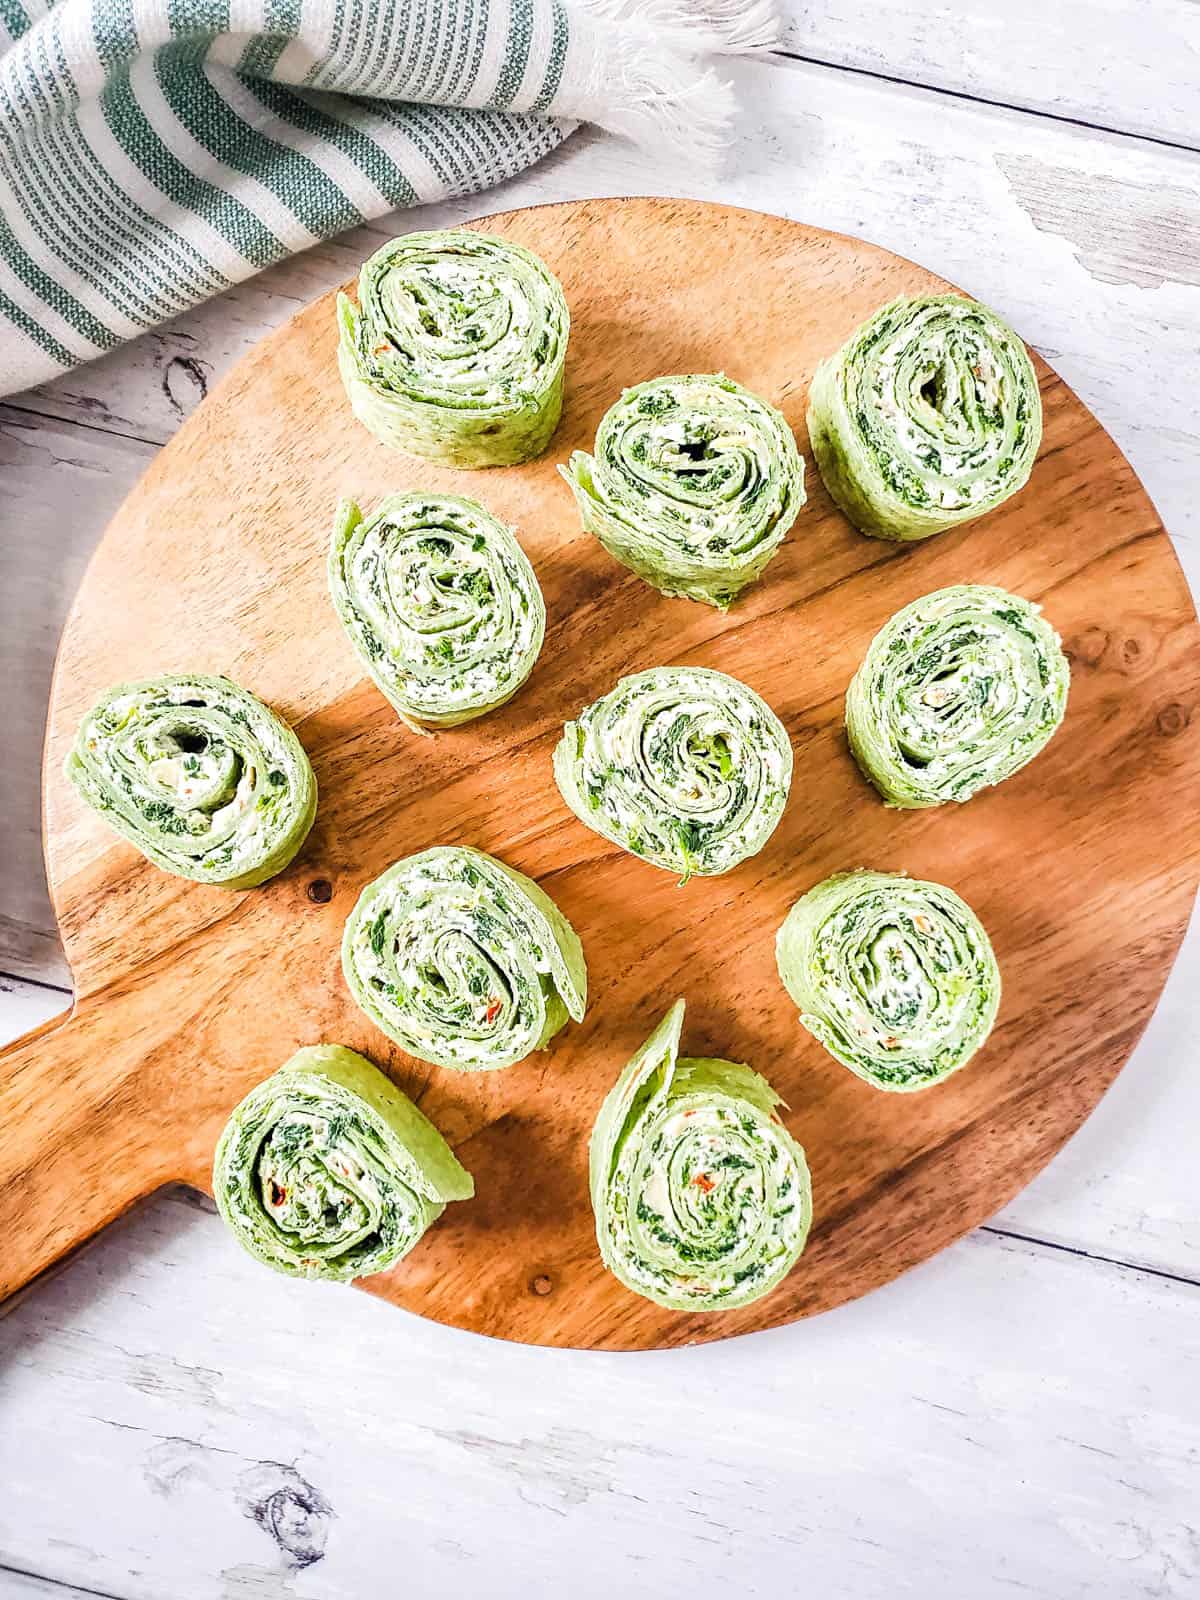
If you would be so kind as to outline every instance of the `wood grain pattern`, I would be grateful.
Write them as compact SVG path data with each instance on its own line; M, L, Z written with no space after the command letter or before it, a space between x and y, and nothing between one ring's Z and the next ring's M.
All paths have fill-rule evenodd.
M381 1060L446 1132L477 1179L478 1200L450 1210L410 1259L365 1287L435 1319L526 1342L613 1348L665 1347L776 1324L840 1303L887 1280L990 1215L1046 1161L1095 1104L1145 1025L1182 934L1197 880L1200 831L1185 803L1200 761L1192 720L1200 677L1200 633L1182 576L1153 509L1119 452L1076 398L1041 366L1047 437L1029 489L988 520L906 551L861 538L836 514L813 476L810 504L764 582L727 617L656 595L581 534L553 463L586 442L619 386L662 372L721 368L782 406L802 442L807 374L883 298L944 285L922 269L861 243L764 216L683 201L590 202L509 214L487 223L539 251L564 281L574 318L566 416L548 459L485 476L449 473L391 455L352 423L336 377L328 297L261 344L162 453L108 530L71 614L55 677L45 791L50 885L80 995L72 1021L13 1048L0 1066L0 1227L10 1290L168 1177L204 1185L216 1132L234 1101L300 1044L334 1038ZM739 1312L687 1318L636 1300L601 1271L586 1196L585 1133L615 1073L673 995L689 997L686 1049L749 1060L780 1088L813 1167L817 1222L802 1264L774 1297ZM340 981L340 926L361 885L402 853L453 840L478 844L543 882L582 934L590 965L592 1009L547 1055L476 1081L411 1062L356 1013ZM183 667L228 672L293 719L315 765L323 801L311 841L287 873L265 889L234 896L157 874L80 805L58 774L62 754L83 709L110 680ZM412 738L359 673L324 592L324 551L334 501L423 485L473 494L517 527L547 593L549 645L523 694L481 723L425 741ZM960 810L897 816L858 778L841 736L842 692L874 629L900 604L945 582L994 581L1043 601L1072 653L1075 680L1066 726L1031 769ZM765 695L789 727L798 760L791 806L765 852L727 877L675 887L674 880L607 846L566 814L551 781L548 758L562 721L627 670L670 660L732 671ZM773 972L773 934L794 897L830 871L859 864L907 870L958 888L989 927L1005 976L1005 1002L992 1044L952 1082L901 1105L856 1081L803 1035ZM320 878L334 887L326 904L306 892Z

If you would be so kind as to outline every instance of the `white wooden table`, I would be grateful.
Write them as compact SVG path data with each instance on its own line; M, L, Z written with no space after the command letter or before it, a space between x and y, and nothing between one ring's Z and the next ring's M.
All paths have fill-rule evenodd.
M1200 1594L1200 1052L1197 1043L1200 932L1194 932L1137 1055L1090 1123L1042 1177L990 1225L884 1291L816 1321L722 1345L662 1356L588 1356L507 1347L426 1324L355 1293L275 1279L231 1249L208 1203L183 1192L158 1196L0 1322L0 1596L103 1595L151 1600L261 1600L266 1597L613 1595L819 1597L985 1600L1018 1592L1059 1600ZM745 107L726 177L708 180L584 132L536 170L489 196L426 210L422 227L504 207L579 196L655 192L721 198L864 236L921 261L994 303L1051 359L1111 430L1145 480L1200 591L1200 5L1194 0L792 0L785 53L732 68ZM83 565L109 513L212 380L302 303L348 275L391 227L384 223L315 250L69 378L0 406L0 668L15 727L0 767L0 1008L0 1031L13 1036L64 1006L68 981L40 874L37 756L56 634Z

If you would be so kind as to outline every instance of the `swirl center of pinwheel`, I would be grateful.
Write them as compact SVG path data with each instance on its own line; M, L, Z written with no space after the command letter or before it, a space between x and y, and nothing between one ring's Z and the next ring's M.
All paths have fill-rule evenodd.
M520 340L528 329L528 307L513 283L462 258L431 256L409 258L391 267L380 281L379 298L389 349L377 353L394 356L414 367L436 362L474 361L482 351L494 349L507 339Z
M384 975L374 974L369 980L372 986L428 1026L471 1038L502 1037L520 1023L528 1023L498 960L494 960L481 941L491 939L501 960L506 947L501 926L486 907L466 903L455 905L447 898L439 906L436 924L410 916L395 928L387 912L381 912L371 932L371 945Z
M708 1105L677 1111L668 1116L652 1134L642 1153L642 1163L633 1180L636 1221L660 1259L674 1270L693 1272L701 1262L719 1262L726 1271L732 1260L753 1244L766 1216L766 1179L761 1155L742 1130L735 1112L725 1105Z
M236 747L215 713L173 708L136 726L112 748L112 763L146 820L165 834L222 837L234 829L250 808L260 773ZM286 784L285 774L272 771L264 775L271 786Z
M659 511L669 519L673 503L683 503L700 513L688 530L680 530L680 536L702 538L711 547L720 537L717 523L705 523L704 510L717 510L742 500L748 486L758 476L751 440L724 432L719 419L677 409L666 417L631 417L609 449L629 478L641 484L656 497ZM656 397L644 395L642 404Z
M710 820L713 826L734 823L737 819L733 779L738 741L736 732L706 708L685 706L664 706L648 718L641 731L638 753L638 771L645 788L673 811L702 821Z
M865 1025L884 1036L880 1041L894 1048L901 1042L893 1036L905 1031L925 1033L936 1024L936 1015L942 1008L943 997L938 984L938 969L946 967L948 954L944 948L932 948L938 932L930 918L922 916L923 935L912 927L889 921L874 927L862 944L847 957L847 969L858 998L867 1010Z
M124 749L126 759L142 768L149 787L179 811L211 813L231 802L235 798L244 768L238 753L221 738L197 723L181 723L160 719L135 737Z
M982 619L968 619L928 646L917 649L897 685L895 704L897 745L910 765L923 766L944 758L970 756L977 762L982 751L1009 742L1012 722L1028 715L1033 705L1033 688L1042 688L1037 666L1022 636L1009 629L997 628Z
M870 441L880 470L895 490L946 511L966 510L994 493L996 475L1010 470L1024 439L1030 405L1011 367L1016 355L994 328L979 323L971 304L935 302L880 327L863 353L854 406L855 421L864 438Z
M277 1121L262 1145L257 1162L259 1191L264 1213L274 1227L306 1249L321 1254L355 1247L377 1229L381 1201L375 1177L345 1138L346 1129L322 1116L294 1111Z
M926 347L910 346L897 366L896 385L900 397L907 397L901 408L925 434L956 451L971 451L993 440L991 453L996 453L994 427L1000 423L1001 378L989 351L966 340L960 329L953 329Z
M485 626L484 614L496 607L497 597L482 537L472 542L455 529L436 533L414 532L397 539L387 552L385 594L393 628L429 637L423 640L437 654L450 657L458 644L470 645ZM362 593L369 596L373 591L371 568L378 558L370 555L364 561ZM457 642L448 638L453 632L467 635Z
M513 1024L513 998L504 973L467 931L449 928L436 935L432 951L422 952L420 974L423 981L417 991L426 998L428 1012L443 1026L465 1029L481 1036L491 1032L501 1034Z
M698 1113L693 1122L703 1120L709 1126L689 1127L672 1150L670 1164L670 1190L674 1199L673 1212L683 1240L695 1248L706 1243L725 1255L742 1233L746 1217L761 1217L764 1201L763 1174L747 1143L727 1123L726 1113Z

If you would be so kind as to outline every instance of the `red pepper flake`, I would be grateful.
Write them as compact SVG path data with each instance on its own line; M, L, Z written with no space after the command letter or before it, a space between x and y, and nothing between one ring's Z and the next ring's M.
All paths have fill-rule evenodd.
M485 1019L488 1024L492 1023L499 1014L502 1008L502 1002L500 998L495 996L489 996Z
M716 1187L715 1183L706 1173L697 1173L691 1181L693 1185L701 1189L703 1193L708 1194Z
M287 1191L279 1185L273 1180L271 1180L270 1189L270 1197L272 1205L278 1207L286 1200Z
M386 341L373 347L372 353L377 356L387 353L390 347Z

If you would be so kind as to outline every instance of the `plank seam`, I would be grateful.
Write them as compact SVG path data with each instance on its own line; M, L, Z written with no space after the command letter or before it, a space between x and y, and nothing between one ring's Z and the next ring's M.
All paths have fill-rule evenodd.
M1200 1287L1200 1279L1163 1269L1110 1256L1083 1248L1033 1236L1016 1231L985 1224L978 1231L999 1238L1030 1244L1053 1252L1066 1254L1086 1260L1113 1266L1117 1268L1192 1287Z
M46 991L61 994L71 999L73 993L72 988L44 980L6 971L0 971L0 983L10 983L24 985Z
M26 404L18 404L6 399L0 405L0 412L9 412L34 419L38 422L56 422L65 427L78 428L97 432L160 449L169 439L151 437L96 422L84 420L72 416L64 417L53 411L43 411Z
M0 1574L9 1573L62 1589L65 1593L92 1596L99 1600L129 1600L128 1596L118 1595L111 1591L82 1586L0 1560Z
M1157 135L1137 132L1032 106L1019 105L936 84L919 82L895 76L869 68L824 59L781 48L768 54L773 57L836 72L845 73L898 87L908 88L975 105L1008 111L1099 134L1106 134L1188 154L1200 154L1200 145L1187 144Z

